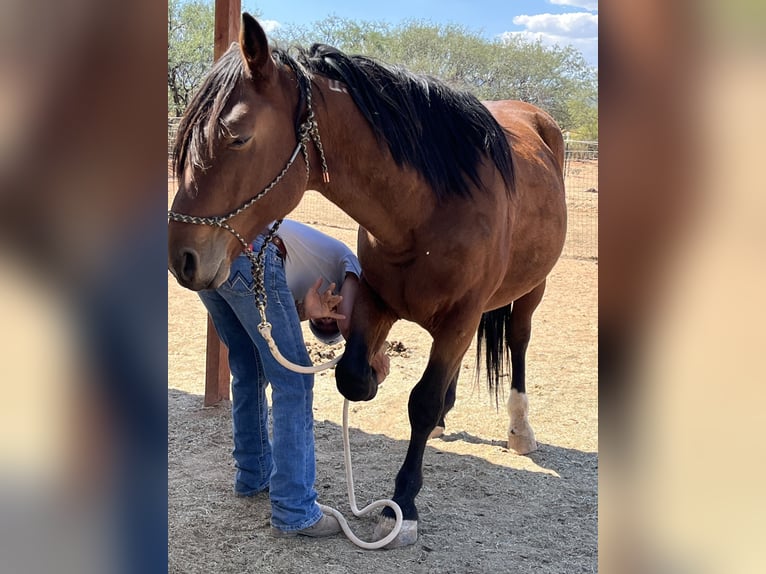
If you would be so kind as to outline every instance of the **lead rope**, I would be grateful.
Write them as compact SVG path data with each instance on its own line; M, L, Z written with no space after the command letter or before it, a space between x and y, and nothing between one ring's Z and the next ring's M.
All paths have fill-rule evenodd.
M370 550L382 548L396 538L400 531L403 521L403 514L398 504L390 499L377 500L360 510L357 505L355 494L350 448L348 417L349 400L344 398L342 424L345 472L349 504L353 514L357 517L363 517L379 507L389 506L395 514L395 525L391 532L383 538L374 542L363 541L354 534L342 513L336 509L325 505L319 504L323 512L333 515L338 521L344 533L351 542L361 548ZM293 363L282 355L271 335L272 325L266 320L266 291L264 281L265 268L264 264L265 248L276 234L282 220L277 220L270 229L257 255L248 247L246 253L251 262L251 269L254 280L256 305L262 318L258 328L259 332L266 341L270 351L276 360L287 369L304 374L311 374L334 366L341 358L342 354L323 364L307 367Z
M338 521L344 533L351 542L361 548L370 550L379 549L385 546L395 539L401 529L403 521L403 514L398 504L390 499L377 500L360 510L358 509L355 496L352 466L351 460L348 424L348 411L349 401L345 398L343 408L343 434L344 460L349 502L352 512L357 517L361 517L382 506L387 506L394 511L396 522L391 532L383 538L374 542L367 542L360 539L351 531L347 521L341 512L329 506L319 504L320 508L325 512L333 515Z

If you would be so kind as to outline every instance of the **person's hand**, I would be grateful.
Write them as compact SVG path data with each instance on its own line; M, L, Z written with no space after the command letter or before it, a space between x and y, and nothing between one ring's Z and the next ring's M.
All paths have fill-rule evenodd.
M335 283L331 283L326 291L320 294L319 289L323 281L320 276L309 289L304 298L303 305L306 318L311 319L331 318L337 320L346 318L344 314L340 314L336 311L338 304L343 300L342 296L334 294Z
M371 367L376 371L378 385L382 383L388 375L390 370L390 359L382 349L371 359L370 363Z

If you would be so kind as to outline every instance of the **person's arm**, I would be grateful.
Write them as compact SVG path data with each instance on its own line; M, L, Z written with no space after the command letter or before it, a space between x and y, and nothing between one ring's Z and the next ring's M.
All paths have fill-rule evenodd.
M353 306L358 291L359 283L359 278L353 273L348 272L346 275L340 290L341 300L337 308L338 313L344 315L344 318L338 320L338 326L344 338L348 339L350 328L350 319Z
M338 312L343 314L346 317L337 321L340 330L345 339L348 339L350 328L350 319L354 301L358 292L359 284L359 278L353 273L347 273L340 291L342 299L338 306ZM378 384L382 383L389 373L390 367L390 359L385 353L382 347L370 360L370 364L375 371L377 376Z

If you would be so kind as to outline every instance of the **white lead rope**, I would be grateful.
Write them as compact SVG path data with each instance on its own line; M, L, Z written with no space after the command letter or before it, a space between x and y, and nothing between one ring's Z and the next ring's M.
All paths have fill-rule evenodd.
M267 322L263 322L258 325L259 334L265 339L270 350L275 359L284 367L292 371L303 374L313 374L332 367L336 365L343 355L342 353L325 363L318 365L305 366L296 364L290 361L282 355L271 335L272 325Z
M370 550L382 548L394 540L401 530L403 519L402 511L397 503L390 499L383 499L375 501L362 509L358 509L355 497L348 427L348 411L349 401L345 398L343 409L343 431L344 459L349 502L353 514L357 517L363 516L382 506L388 506L394 511L396 522L391 532L383 538L374 542L367 542L360 539L352 532L344 516L336 509L320 504L322 510L333 515L338 521L343 531L349 540L359 547Z
M379 549L385 546L395 539L401 529L403 521L403 514L398 504L390 499L377 500L360 510L357 505L355 496L348 425L348 413L349 401L345 398L343 408L342 426L343 436L344 460L349 503L353 514L357 517L361 517L382 506L389 506L395 512L395 524L391 532L383 538L374 542L367 542L360 539L352 532L343 514L336 509L325 505L319 505L323 511L332 515L337 519L344 533L351 542L361 548L370 550ZM272 354L277 361L286 368L298 373L309 374L315 373L334 366L341 358L342 354L321 365L307 367L293 363L285 358L281 353L271 335L271 323L263 322L258 327L260 334L265 339Z

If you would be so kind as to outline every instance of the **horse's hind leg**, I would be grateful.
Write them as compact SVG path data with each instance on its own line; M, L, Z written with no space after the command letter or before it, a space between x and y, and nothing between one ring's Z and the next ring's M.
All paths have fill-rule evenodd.
M456 390L458 375L455 375L447 390L441 415L439 421L434 429L429 435L429 439L441 437L444 433L446 427L445 418L449 411L453 408L456 398Z
M510 421L508 436L508 448L513 450L520 454L526 454L537 449L537 445L533 431L528 421L528 403L525 384L525 357L531 334L531 327L532 315L542 299L545 288L545 281L528 293L514 302L512 309L510 331L508 335L508 341L511 353L512 373L511 393L507 405Z

